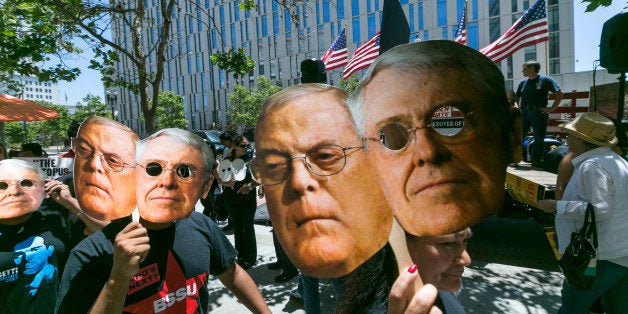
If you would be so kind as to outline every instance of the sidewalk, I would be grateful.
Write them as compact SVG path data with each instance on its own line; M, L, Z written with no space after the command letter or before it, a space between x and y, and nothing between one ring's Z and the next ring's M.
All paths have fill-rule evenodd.
M257 284L272 313L305 313L303 309L303 304L301 300L290 297L290 291L297 287L298 277L283 283L274 283L274 277L278 275L281 270L269 270L267 267L268 264L276 261L273 242L272 238L271 227L257 224L255 226L258 255L257 264L247 270L253 279ZM218 279L212 276L208 282L208 289L210 294L208 310L212 313L249 313L246 307L241 304L222 284ZM333 289L330 284L324 288L321 294L321 309L322 313L333 313L334 309L333 305L335 301L333 294ZM227 238L234 244L233 232L227 232Z
M560 272L540 270L499 264L474 261L471 266L466 268L462 281L463 288L459 298L468 313L482 313L537 314L556 313L561 303L560 293L563 277ZM249 269L249 273L258 286L272 313L304 313L302 301L291 297L289 292L297 286L298 277L284 283L275 283L273 278L279 274L281 270L268 270L267 265L275 261L275 256L270 225L255 224L258 253L257 264ZM208 312L217 313L250 313L216 278L209 278L208 287L210 294ZM321 285L321 313L333 313L336 297L330 284L326 286ZM256 214L256 220L267 216L266 207L262 202ZM228 232L227 237L233 244L234 240L232 232Z

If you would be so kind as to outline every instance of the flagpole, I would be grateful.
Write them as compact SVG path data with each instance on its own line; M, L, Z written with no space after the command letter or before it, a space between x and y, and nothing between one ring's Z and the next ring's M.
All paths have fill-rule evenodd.
M469 46L469 39L468 26L469 22L468 9L468 0L465 0L464 9L465 21L464 29L465 27L465 37L466 37L465 41L465 45Z
M549 40L545 41L544 40L545 55L546 71L546 75L549 75L549 65L548 48L548 44Z

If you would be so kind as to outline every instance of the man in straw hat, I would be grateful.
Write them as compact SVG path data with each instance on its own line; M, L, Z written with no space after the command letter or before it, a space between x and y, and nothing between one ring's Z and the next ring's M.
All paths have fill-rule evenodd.
M543 200L538 202L538 207L547 212L556 212L556 229L558 237L559 251L563 254L570 241L570 234L582 227L588 202L594 206L596 219L598 242L597 271L593 287L588 291L573 287L564 281L562 295L563 304L558 313L586 313L595 299L601 296L604 308L607 313L624 313L628 307L628 241L624 240L628 232L628 162L611 150L611 146L617 143L614 124L611 120L596 113L588 112L567 123L560 126L563 131L569 134L567 141L569 148L576 156L572 161L575 169L572 176L565 189L562 200Z

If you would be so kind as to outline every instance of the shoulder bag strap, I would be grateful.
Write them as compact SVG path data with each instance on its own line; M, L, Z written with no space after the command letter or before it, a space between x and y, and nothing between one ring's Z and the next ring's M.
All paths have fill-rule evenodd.
M585 236L588 239L592 239L593 245L596 249L598 247L598 243L597 234L595 214L594 208L592 204L588 203L585 215L585 222L581 231L581 235Z

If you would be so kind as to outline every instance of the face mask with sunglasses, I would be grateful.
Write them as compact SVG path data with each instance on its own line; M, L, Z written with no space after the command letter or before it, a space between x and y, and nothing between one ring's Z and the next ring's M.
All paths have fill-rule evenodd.
M441 106L435 108L432 113L423 126L412 126L399 122L390 122L382 126L379 130L379 138L369 137L364 140L381 142L385 147L392 151L401 151L408 147L411 141L414 139L416 131L420 129L430 129L442 143L456 143L467 138L478 127L477 114L484 110L476 110L475 112L465 111L454 106Z
M35 181L28 179L24 179L20 180L0 180L0 192L8 190L10 186L15 184L15 185L20 187L20 188L28 190L37 187L37 183Z
M235 159L232 163L229 159L224 159L220 164L219 169L219 178L224 182L232 181L230 180L240 181L244 180L246 176L247 166L244 160L240 159Z
M177 180L184 182L191 180L195 175L197 171L195 170L189 165L184 164L178 165L172 168L166 168L158 162L151 162L146 165L137 164L141 167L145 169L146 174L152 177L158 177L162 175L166 171L172 171L176 176Z

